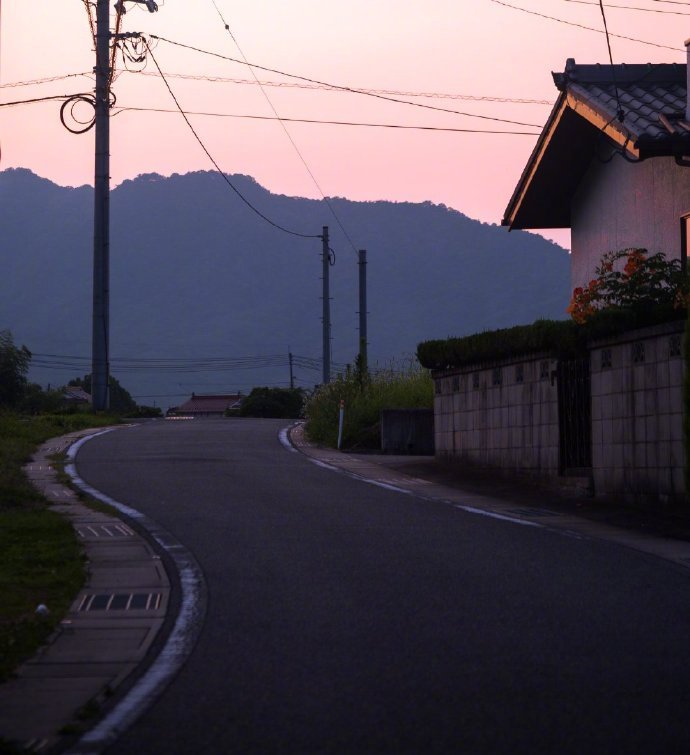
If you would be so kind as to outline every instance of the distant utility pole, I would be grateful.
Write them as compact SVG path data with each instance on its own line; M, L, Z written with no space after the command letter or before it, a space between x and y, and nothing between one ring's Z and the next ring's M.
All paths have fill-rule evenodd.
M358 255L359 259L358 263L359 267L359 345L360 367L362 375L366 375L368 368L367 337L367 279L366 275L367 255L366 250L359 250Z
M109 0L96 0L96 64L94 69L95 77L95 177L93 281L92 339L92 373L91 388L94 410L106 410L109 405L109 240L110 215L109 210L109 155L110 61L110 45ZM130 0L137 3L145 5L150 12L154 12L159 8L153 0ZM124 4L120 0L118 10L124 13Z
M331 351L330 334L331 328L330 317L329 269L331 262L329 240L329 230L328 226L323 226L322 245L323 295L323 375L322 380L323 384L328 384L330 380Z
M95 183L93 281L92 360L91 390L94 410L108 409L109 355L109 109L110 51L109 0L97 0L96 65L94 71L96 77L95 100Z
M293 356L292 352L289 352L289 367L290 385L290 389L294 389L294 385L293 362Z

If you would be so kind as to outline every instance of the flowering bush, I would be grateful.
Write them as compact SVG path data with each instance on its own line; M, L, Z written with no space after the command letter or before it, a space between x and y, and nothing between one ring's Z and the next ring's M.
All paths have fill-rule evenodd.
M667 260L662 252L648 256L647 250L635 248L606 253L596 270L596 277L585 287L575 288L567 311L576 323L584 324L602 309L625 308L636 309L665 304L679 310L688 306L689 296L688 277L682 273L680 260Z

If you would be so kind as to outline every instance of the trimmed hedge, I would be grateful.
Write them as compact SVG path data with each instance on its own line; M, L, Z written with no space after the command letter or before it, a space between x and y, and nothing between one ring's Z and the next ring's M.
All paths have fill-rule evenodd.
M473 364L503 360L535 353L548 353L560 358L575 358L586 355L588 341L617 335L635 329L684 318L687 314L682 310L675 310L668 306L621 308L600 311L585 324L580 325L571 320L538 320L533 324L483 332L464 337L426 341L418 345L417 356L421 365L430 370L444 370Z

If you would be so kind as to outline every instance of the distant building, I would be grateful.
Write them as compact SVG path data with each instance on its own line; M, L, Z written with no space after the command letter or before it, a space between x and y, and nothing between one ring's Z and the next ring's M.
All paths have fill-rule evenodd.
M90 406L92 403L92 396L79 386L69 385L63 389L63 399L65 404L69 406Z
M204 394L200 395L193 393L190 399L179 406L175 408L175 414L188 416L203 417L223 416L227 409L234 408L239 408L242 398L241 394Z

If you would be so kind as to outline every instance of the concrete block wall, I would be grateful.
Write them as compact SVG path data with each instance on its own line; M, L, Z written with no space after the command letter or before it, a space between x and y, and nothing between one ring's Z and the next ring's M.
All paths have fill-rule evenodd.
M592 460L595 495L622 495L628 499L670 501L680 500L685 493L684 474L683 405L682 389L684 366L682 343L684 325L682 321L636 331L619 338L596 342L591 349L592 410Z
M522 361L497 363L435 373L435 445L437 454L459 458L474 464L537 476L557 476L559 468L559 443L557 386L551 378L557 367L556 359L538 355Z

